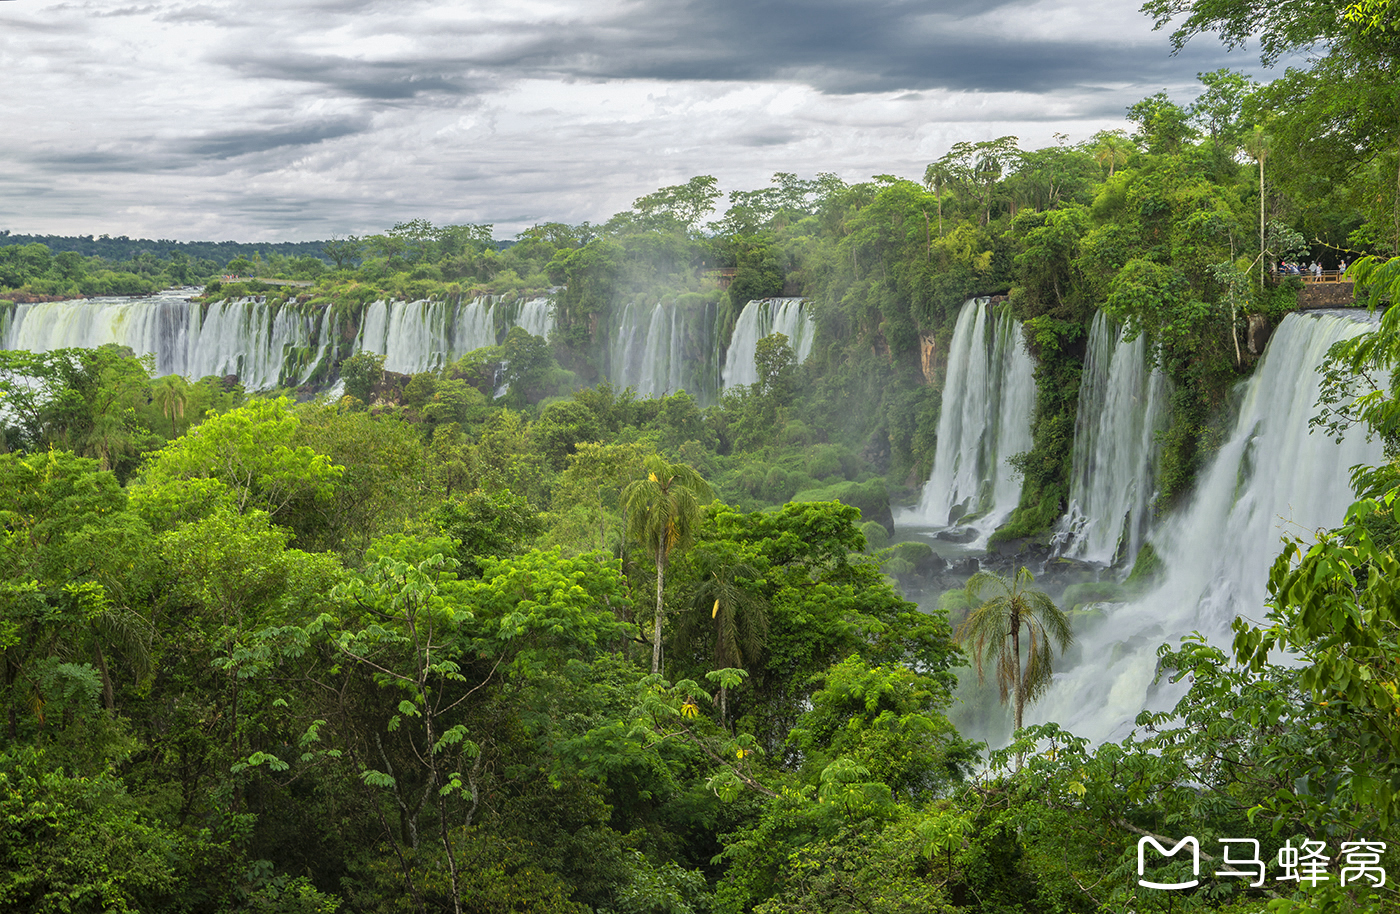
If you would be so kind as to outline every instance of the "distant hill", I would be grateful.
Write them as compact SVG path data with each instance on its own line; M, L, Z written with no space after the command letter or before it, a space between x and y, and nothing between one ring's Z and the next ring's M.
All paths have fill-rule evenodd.
M290 258L311 257L325 260L323 252L324 241L266 243L246 243L231 241L206 241L184 242L169 240L132 239L126 236L73 236L13 234L8 230L0 230L0 246L40 243L46 245L52 253L74 251L86 256L99 256L114 262L130 261L145 253L163 259L182 254L192 259L211 260L223 265L240 256L249 258L259 253L265 256L274 253Z

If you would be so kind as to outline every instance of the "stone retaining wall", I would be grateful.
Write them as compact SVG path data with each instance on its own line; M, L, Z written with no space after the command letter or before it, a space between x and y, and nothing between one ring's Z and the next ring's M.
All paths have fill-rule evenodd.
M1303 310L1352 307L1354 303L1353 282L1339 282L1335 283L1307 283L1298 292L1298 309Z

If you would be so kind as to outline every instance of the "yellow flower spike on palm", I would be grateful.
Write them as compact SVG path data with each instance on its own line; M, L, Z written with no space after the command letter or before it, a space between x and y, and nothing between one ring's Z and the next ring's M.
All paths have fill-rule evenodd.
M648 477L650 481L655 482L659 481L655 473L656 472L651 472Z
M712 619L717 617L720 601L718 598L716 598L713 605L712 614Z
M741 759L745 758L748 753L748 751L742 748L736 749L736 754L737 758Z
M687 700L682 706L681 711L682 715L687 718L694 718L698 716L698 706L691 701Z

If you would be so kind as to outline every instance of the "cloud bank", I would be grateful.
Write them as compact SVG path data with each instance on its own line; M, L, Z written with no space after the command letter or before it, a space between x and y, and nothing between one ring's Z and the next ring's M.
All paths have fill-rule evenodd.
M1202 41L1171 58L1166 38L1133 8L1111 0L598 0L383 2L376 0L159 1L114 7L89 0L13 0L0 6L0 66L7 73L6 130L0 140L0 227L20 232L101 233L192 239L296 240L381 230L402 219L494 223L501 238L537 222L602 220L657 187L712 173L726 191L764 186L772 172L833 172L850 181L886 172L914 177L955 142L1015 134L1027 148L1047 144L1057 131L1078 141L1105 127L1121 126L1125 106L1160 89L1188 99L1197 72L1254 63Z

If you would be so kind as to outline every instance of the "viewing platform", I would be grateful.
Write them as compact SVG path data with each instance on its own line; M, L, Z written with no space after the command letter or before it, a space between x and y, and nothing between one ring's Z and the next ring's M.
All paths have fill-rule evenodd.
M706 276L715 280L721 290L727 290L732 283L738 271L737 268L720 268L722 269L711 270L706 272Z
M1350 284L1351 280L1343 280L1343 270L1323 270L1316 275L1305 271L1300 274L1277 274L1281 279L1290 276L1296 276L1302 280L1305 285L1332 283L1345 283Z

